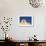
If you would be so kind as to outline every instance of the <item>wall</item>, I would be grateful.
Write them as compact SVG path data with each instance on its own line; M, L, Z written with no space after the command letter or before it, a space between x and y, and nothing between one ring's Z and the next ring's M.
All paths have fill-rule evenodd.
M45 39L45 35L46 33L45 33L45 28L44 27L45 27L45 15L46 15L46 9L45 8L34 8L30 6L29 1L28 0L0 0L0 16L6 16L7 17L8 16L8 17L13 17L13 22L12 22L12 25L10 31L8 31L9 33L12 34L12 36L16 38L16 40L26 40L29 39L29 37L31 37L35 34L37 35L37 39L39 39L39 40L44 40ZM32 27L19 27L17 22L18 22L18 17L22 15L26 15L26 16L29 15L29 16L32 15L34 17L34 20L33 21L34 21L34 23ZM0 39L2 39L2 35ZM2 32L2 31L1 31ZM45 34L44 33L45 33Z
M45 22L44 27L45 25L44 30L44 39L46 39L46 15L45 17Z

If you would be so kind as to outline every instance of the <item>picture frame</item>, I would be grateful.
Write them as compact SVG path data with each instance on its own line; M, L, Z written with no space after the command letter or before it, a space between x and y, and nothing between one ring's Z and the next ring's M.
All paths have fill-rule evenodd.
M25 26L23 27L28 26L33 26L33 16L20 16L19 19L19 26Z

